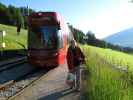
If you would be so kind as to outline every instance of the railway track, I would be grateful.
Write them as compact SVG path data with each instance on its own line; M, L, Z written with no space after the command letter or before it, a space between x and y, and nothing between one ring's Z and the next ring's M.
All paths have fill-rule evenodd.
M48 71L44 70L46 71L38 69L30 65L26 62L26 59L22 59L24 60L15 61L11 63L5 64L4 65L0 67L0 100L6 100L22 90L24 88L30 84L34 81L38 79L40 76L46 72Z
M0 72L4 71L8 69L10 69L18 65L20 65L24 63L26 63L27 59L26 61L26 57L21 57L23 58L20 58L14 61L10 61L5 63L0 64Z

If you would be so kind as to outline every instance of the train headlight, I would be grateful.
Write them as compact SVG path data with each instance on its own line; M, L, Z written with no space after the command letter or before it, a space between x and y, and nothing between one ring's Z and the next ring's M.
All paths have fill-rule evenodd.
M59 53L55 53L54 56L57 56L58 54Z
M27 56L31 56L29 52L27 55Z
M40 12L37 14L40 16L43 14Z

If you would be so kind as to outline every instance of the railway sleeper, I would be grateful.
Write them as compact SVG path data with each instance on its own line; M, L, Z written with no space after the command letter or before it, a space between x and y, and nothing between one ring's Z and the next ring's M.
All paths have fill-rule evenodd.
M1 90L5 91L6 89L7 88L15 83L15 81L13 80L11 80L1 85L0 86L0 90Z

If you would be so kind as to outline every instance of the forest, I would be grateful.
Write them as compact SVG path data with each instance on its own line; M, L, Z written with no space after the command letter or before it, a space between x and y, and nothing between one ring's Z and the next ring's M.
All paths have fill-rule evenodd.
M10 5L8 7L1 3L0 4L0 16L1 16L0 20L0 24L10 25L14 26L21 25L21 27L26 29L27 27L27 18L26 17L28 13L31 14L29 13L35 12L35 11L31 9L26 7L22 7L18 8L14 6Z

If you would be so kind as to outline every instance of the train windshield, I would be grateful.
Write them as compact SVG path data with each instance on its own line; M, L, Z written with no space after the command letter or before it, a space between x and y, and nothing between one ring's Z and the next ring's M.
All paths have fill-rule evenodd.
M30 44L28 44L32 47L31 48L41 49L39 48L47 49L51 49L59 47L58 46L58 28L55 26L44 26L34 29L32 29L32 33L31 31L30 35L31 33L30 38L32 34L33 35L37 35L33 37L35 38L33 39L34 38L29 39ZM32 44L31 42L32 40Z

